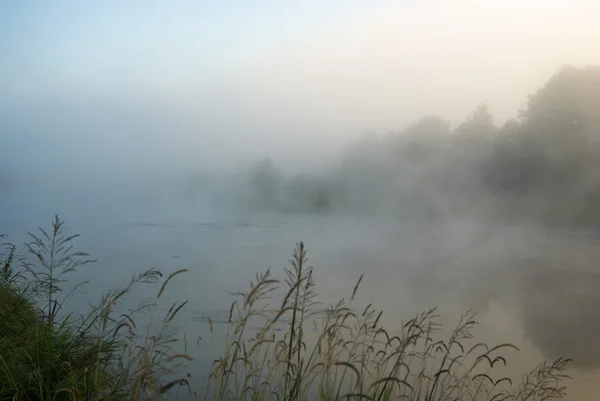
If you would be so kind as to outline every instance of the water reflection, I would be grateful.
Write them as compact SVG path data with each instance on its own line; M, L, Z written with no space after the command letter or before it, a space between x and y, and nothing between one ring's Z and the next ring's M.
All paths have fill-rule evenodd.
M541 232L512 227L491 229L463 224L432 229L421 226L408 229L378 222L326 221L269 221L200 222L190 224L186 232L191 235L200 235L193 248L177 247L176 255L182 255L186 262L205 261L192 275L191 281L201 282L207 296L201 296L182 283L180 292L195 298L191 305L205 305L208 309L197 310L190 318L198 322L227 323L228 316L232 290L243 290L256 273L271 268L277 273L288 259L295 241L306 238L311 262L316 265L317 287L324 303L332 303L347 296L359 274L365 272L362 300L373 302L390 313L399 313L404 318L425 308L440 305L453 312L472 308L485 314L487 305L497 301L515 316L527 338L546 358L569 356L579 368L600 368L600 343L595 339L600 330L600 282L598 238L587 236L574 238L573 232L550 236ZM128 225L137 229L174 228L171 224L136 223ZM184 236L171 232L163 236L168 248L169 238ZM217 302L204 302L208 297Z
M600 331L600 272L580 270L576 268L562 270L539 267L533 267L523 272L520 299L520 312L518 316L522 319L525 330L539 349L549 358L567 355L572 358L577 366L588 368L600 368L600 343L597 338Z
M233 292L246 290L256 273L270 268L277 278L283 279L283 270L297 241L303 240L307 246L310 263L315 266L315 277L323 308L343 298L348 298L360 274L366 273L358 297L358 310L369 302L384 310L385 320L392 326L431 306L440 306L446 324L454 324L460 313L467 309L473 309L480 313L492 341L515 341L534 365L540 358L571 357L578 368L583 369L569 385L574 395L587 385L597 392L596 374L588 381L583 380L593 369L600 368L600 344L595 337L600 331L600 240L589 233L555 232L528 227L491 227L465 222L442 225L425 225L366 219L324 217L285 219L271 218L188 221L143 221L76 228L87 239L81 246L101 261L93 269L82 273L96 284L88 290L88 296L97 299L103 290L123 285L133 273L152 267L158 267L168 273L181 268L188 268L185 278L175 281L176 286L165 293L164 302L190 300L177 325L192 343L201 338L194 365L198 376L206 371L224 339ZM136 292L131 302L153 296L156 289L143 287ZM253 322L252 327L259 327L261 322ZM209 318L213 325L213 331L209 330Z
M556 266L555 262L536 259L514 266L490 276L481 287L489 286L489 282L493 282L497 289L488 292L488 301L495 300L506 306L519 318L528 339L548 358L567 356L573 359L573 363L580 368L600 368L600 346L597 335L600 331L600 271L591 269L598 265L583 267L571 264Z

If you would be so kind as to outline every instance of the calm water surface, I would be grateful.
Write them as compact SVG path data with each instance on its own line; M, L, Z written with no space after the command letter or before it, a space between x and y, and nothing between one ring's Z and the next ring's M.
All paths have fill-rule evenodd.
M78 245L100 261L81 270L74 279L92 279L87 288L87 298L98 298L107 289L123 286L134 273L156 266L166 274L182 268L190 269L188 273L175 279L165 294L165 302L189 300L177 328L189 338L208 337L208 317L217 323L226 319L233 292L246 289L256 273L271 269L276 278L284 279L283 270L297 242L305 241L310 262L314 267L319 298L325 305L349 297L360 274L365 273L356 305L371 303L384 310L385 321L392 329L414 314L438 305L444 323L453 324L464 310L471 309L479 313L478 339L490 342L512 342L521 348L520 354L509 355L509 363L518 373L530 369L543 359L565 355L575 360L569 394L572 400L592 400L600 390L600 341L600 234L588 231L551 231L525 227L488 227L469 221L457 221L450 224L420 224L377 218L271 215L245 216L222 213L194 213L162 209L90 214L88 209L74 207L67 218L69 231L83 233ZM13 239L23 239L21 235L50 219L39 219L41 212L35 215L13 214L5 220ZM212 345L205 341L195 355L201 375L212 359ZM142 286L132 296L131 303L153 295L157 287Z

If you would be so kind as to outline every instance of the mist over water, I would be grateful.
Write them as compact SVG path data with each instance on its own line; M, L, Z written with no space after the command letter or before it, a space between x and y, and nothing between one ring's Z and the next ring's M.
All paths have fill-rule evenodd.
M279 279L295 243L303 239L309 251L309 261L314 265L319 298L325 305L348 297L361 272L365 274L358 297L359 306L371 303L384 310L384 317L392 328L416 313L438 305L445 323L451 326L462 312L472 309L480 315L482 340L516 343L522 352L509 357L516 371L532 367L540 360L567 355L574 359L575 381L570 383L571 394L593 394L597 377L594 373L600 366L600 353L595 335L598 328L597 310L600 305L597 289L600 279L597 268L600 251L597 233L589 230L563 230L542 228L532 224L488 224L470 218L441 222L415 222L370 216L261 213L220 210L206 202L202 209L181 201L177 191L172 190L158 200L141 202L145 207L136 207L138 200L111 202L91 194L83 203L69 202L63 215L70 231L84 234L78 245L100 261L77 273L72 280L89 279L93 284L86 287L85 299L98 299L106 289L122 286L135 273L154 266L166 273L182 268L190 269L184 280L178 281L168 299L190 301L177 326L180 333L208 338L208 317L216 324L226 322L233 292L245 289L256 273L271 268ZM26 202L28 197L13 195L12 214L2 219L10 223L11 240L25 240L23 234L48 221L46 208L59 204L29 203L27 213L18 213L17 201ZM203 351L204 343L197 354L198 373L207 370L211 359ZM131 298L132 304L152 296L156 289L142 289ZM80 297L73 298L74 307L81 307Z
M8 61L0 71L0 173L0 234L21 245L38 226L47 227L56 213L66 222L69 233L82 233L77 246L99 261L75 274L73 278L92 281L71 303L75 309L128 281L131 275L154 266L167 274L183 267L190 270L168 297L189 301L177 328L190 337L207 335L207 321L225 320L234 292L245 289L256 273L270 269L280 277L296 243L304 240L315 271L317 290L324 305L348 296L362 272L364 276L357 302L381 307L391 328L426 308L438 306L445 322L452 325L464 310L479 312L481 341L512 342L522 348L513 365L515 374L535 366L541 359L573 358L570 400L586 400L600 392L600 290L600 60L589 42L598 35L596 3L583 1L483 6L466 0L455 6L398 6L384 1L379 7L352 1L339 6L271 7L228 9L217 6L122 6L35 6L30 12L20 6L0 5L0 48ZM199 351L197 369L203 373L211 357ZM132 304L154 294L145 289L135 294ZM534 32L553 33L548 39Z
M100 261L73 277L90 280L85 299L98 299L106 289L121 286L135 273L154 266L166 272L188 267L187 278L177 283L176 299L190 301L177 329L189 336L207 335L207 319L225 322L233 292L244 289L256 273L270 268L277 273L287 261L296 242L306 242L321 299L326 304L348 296L360 274L366 273L358 298L363 305L371 303L383 309L392 327L425 308L439 306L445 322L452 325L461 313L471 308L481 316L483 340L517 343L522 353L513 357L515 369L534 367L541 358L572 357L575 381L569 383L572 395L585 398L594 392L600 360L600 349L594 333L598 333L600 233L590 225L552 226L520 210L519 218L500 218L483 200L489 198L479 183L462 191L477 200L464 209L452 209L453 201L464 199L430 184L443 173L443 157L423 166L408 166L393 175L380 167L386 157L360 140L350 153L344 153L344 147L320 168L308 165L305 175L278 167L272 160L258 158L224 167L225 162L161 163L161 151L148 151L149 160L137 159L118 147L117 135L105 143L78 143L59 134L48 136L25 120L8 126L10 148L1 201L1 227L13 242L24 243L27 232L48 223L55 213L65 220L70 231L84 234L78 245ZM208 367L211 359L200 351L197 361L199 373ZM144 290L134 296L137 302L154 294ZM126 135L127 128L119 124L114 128ZM82 127L70 122L73 133ZM74 299L74 307L81 306L80 298ZM422 202L434 199L426 208Z

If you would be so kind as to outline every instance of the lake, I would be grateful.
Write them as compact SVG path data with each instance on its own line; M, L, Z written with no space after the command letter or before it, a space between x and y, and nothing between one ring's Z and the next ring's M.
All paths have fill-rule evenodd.
M472 309L478 313L480 324L475 334L477 339L492 343L512 342L522 350L507 357L514 373L526 372L543 359L564 356L575 359L570 373L575 380L568 382L570 400L588 400L600 392L600 344L597 339L600 327L600 233L592 231L547 230L530 226L487 226L468 219L436 224L370 217L219 213L204 208L168 207L128 208L115 213L97 202L89 203L75 202L62 208L69 232L82 234L77 247L88 252L99 262L84 267L73 278L93 281L86 288L88 299L98 299L106 289L123 286L135 272L155 267L167 274L182 268L190 270L172 281L165 294L164 302L189 300L177 328L189 338L208 335L208 318L217 323L226 320L233 292L245 290L255 274L270 268L276 278L284 279L283 270L297 242L304 241L310 262L315 268L316 290L324 305L349 297L358 278L365 273L355 303L361 307L369 303L384 310L384 322L393 329L412 315L437 305L443 322L452 325L465 310ZM39 225L48 226L53 215L41 216L52 203L31 213L17 207L17 198L13 198L3 229L15 241L25 240L24 234ZM205 341L194 355L199 376L211 362L213 345ZM142 286L130 298L132 303L153 295L158 287ZM82 305L79 298L70 300L75 307Z

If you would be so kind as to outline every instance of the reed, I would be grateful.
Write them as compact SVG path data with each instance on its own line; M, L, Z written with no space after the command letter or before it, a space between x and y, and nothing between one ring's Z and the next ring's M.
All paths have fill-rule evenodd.
M177 341L167 329L168 324L183 307L179 304L171 305L164 317L156 316L158 302L167 284L179 271L164 281L155 298L147 300L132 308L129 313L117 314L116 310L127 301L127 296L136 286L144 284L156 284L163 278L160 271L152 269L134 275L124 287L108 291L85 313L63 312L64 301L77 290L82 288L87 282L78 283L69 289L68 275L85 265L94 264L85 252L73 251L77 235L64 235L64 222L56 217L49 230L40 229L38 234L31 234L32 241L24 245L30 257L16 257L13 244L4 243L0 252L0 400L93 400L150 399L168 391L173 384L164 380L179 373L187 356L170 354L171 346ZM135 320L148 315L146 327L137 327Z
M306 248L302 242L297 245L283 283L273 279L270 272L258 275L247 292L239 294L239 299L232 304L229 320L228 340L221 357L215 361L204 395L204 400L320 400L324 401L361 399L383 401L404 399L414 401L467 400L497 401L501 400L536 401L559 399L565 396L564 373L570 360L561 358L550 363L545 362L523 376L522 381L514 384L511 378L495 375L498 365L506 366L507 360L502 355L504 351L518 348L511 344L487 345L472 338L477 316L470 312L465 313L447 338L440 338L440 322L435 308L419 314L404 324L398 333L389 332L381 323L383 312L369 305L358 312L353 304L363 276L358 281L348 299L322 310L316 300L311 266L307 265ZM259 317L266 321L254 335L247 335L249 322ZM268 300L282 286L284 291L283 302L273 305ZM304 341L309 330L314 334L313 339ZM287 329L281 332L282 325Z
M0 249L0 400L144 400L172 398L214 400L310 400L331 401L344 400L477 401L543 401L565 397L568 359L544 362L513 383L514 378L502 375L499 368L507 365L506 352L518 349L512 344L487 345L474 339L476 316L470 312L464 313L448 336L443 334L436 308L418 314L394 331L383 326L383 312L370 305L359 309L355 299L362 280L361 276L347 298L325 308L318 300L313 273L304 243L298 243L280 281L269 271L257 274L247 290L239 293L230 307L225 345L209 368L210 373L202 379L193 380L188 365L191 360L186 339L179 340L170 328L177 315L186 307L186 302L168 304L161 313L164 292L187 271L176 271L167 276L153 269L134 275L124 287L109 291L84 314L64 311L65 301L74 291L84 288L86 281L69 287L68 275L80 268L93 266L94 262L85 252L73 251L77 235L65 235L63 223L57 216L48 231L40 229L26 246L28 257L17 255L14 245L3 243ZM156 295L124 313L118 311L130 303L127 297L138 285L156 285Z

